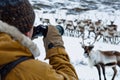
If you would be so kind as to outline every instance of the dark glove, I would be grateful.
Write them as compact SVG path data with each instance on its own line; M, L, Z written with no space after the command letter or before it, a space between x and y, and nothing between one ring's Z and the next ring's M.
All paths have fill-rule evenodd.
M55 26L49 25L47 30L48 30L46 35L43 39L44 45L46 52L50 49L54 47L63 47L64 49L64 45L61 34L60 35L59 31Z
M48 26L46 25L39 25L35 27L34 26L32 39L34 39L38 37L39 36L44 36L45 37L47 33L48 29ZM64 34L64 30L62 26L61 25L57 25L55 26L58 31L59 31L60 35L63 35Z
M44 36L45 37L47 33L47 30L48 26L43 25L39 25L35 27L34 26L32 39L37 38L39 36Z

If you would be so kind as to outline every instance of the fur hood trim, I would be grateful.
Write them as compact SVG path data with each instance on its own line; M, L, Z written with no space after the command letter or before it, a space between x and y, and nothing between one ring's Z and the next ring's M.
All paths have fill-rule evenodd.
M33 43L31 39L27 37L23 34L16 28L15 27L8 24L4 22L3 23L0 19L0 32L4 32L12 36L13 38L14 39L19 41L22 45L26 47L30 50L34 57L38 57L40 54L40 52L36 44L34 42Z

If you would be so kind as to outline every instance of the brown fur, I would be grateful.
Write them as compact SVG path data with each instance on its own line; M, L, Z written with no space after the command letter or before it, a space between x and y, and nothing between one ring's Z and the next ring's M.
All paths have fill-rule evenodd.
M99 20L95 22L95 25L100 25L101 24L101 20Z
M116 51L100 51L101 53L107 56L114 56L119 55L120 57L120 52Z

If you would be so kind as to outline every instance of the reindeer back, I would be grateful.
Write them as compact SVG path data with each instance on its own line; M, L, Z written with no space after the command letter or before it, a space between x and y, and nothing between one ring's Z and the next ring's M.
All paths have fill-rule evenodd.
M114 56L116 54L113 54L117 52L115 51L100 51L103 55L108 56Z

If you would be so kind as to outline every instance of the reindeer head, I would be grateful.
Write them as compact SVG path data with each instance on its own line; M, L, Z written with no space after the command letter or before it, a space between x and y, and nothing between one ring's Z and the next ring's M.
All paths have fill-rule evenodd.
M90 45L86 46L87 45L82 45L82 47L84 50L84 55L85 57L89 57L90 52L91 52L94 47L94 45Z
M110 21L111 25L115 24L114 23L114 21Z
M82 36L82 40L81 44L83 49L84 49L84 55L85 57L89 57L89 56L91 52L94 47L94 45L93 45L95 42L97 40L93 40L95 41L91 43L89 41L89 45L85 45L84 42L85 38L84 40L84 36Z

